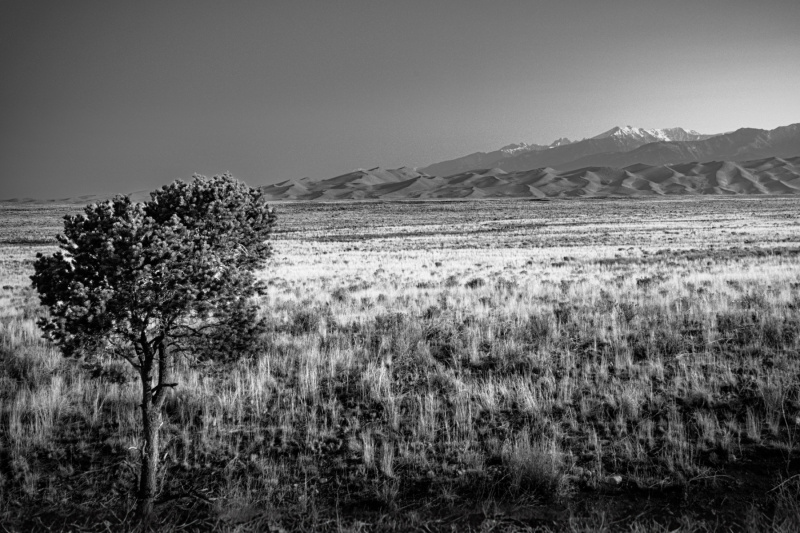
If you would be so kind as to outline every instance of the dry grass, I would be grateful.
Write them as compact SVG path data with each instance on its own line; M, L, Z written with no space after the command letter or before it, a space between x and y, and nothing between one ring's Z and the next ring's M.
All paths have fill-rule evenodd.
M475 202L300 204L279 205L280 222L262 310L272 324L267 351L230 367L184 365L165 422L161 506L164 528L243 530L285 529L355 531L416 528L499 531L540 527L574 530L702 530L716 527L798 529L798 442L800 438L800 240L797 199L716 199L666 201ZM32 256L47 245L5 244L0 269L1 428L0 517L12 529L45 528L98 529L127 522L137 465L138 414L135 375L119 361L67 361L40 340L33 321L40 310L27 284ZM22 206L5 212L3 243L18 243L30 217L38 227L57 227L60 210L27 212ZM644 498L649 513L639 516L627 502Z

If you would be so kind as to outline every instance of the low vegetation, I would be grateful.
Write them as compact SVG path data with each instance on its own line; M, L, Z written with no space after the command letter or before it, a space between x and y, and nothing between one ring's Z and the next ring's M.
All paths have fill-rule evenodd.
M164 529L352 531L402 530L519 531L538 529L583 531L766 530L796 531L800 526L800 357L800 200L715 198L707 200L280 204L272 262L262 275L268 289L259 306L267 325L263 351L246 360L175 368L180 386L166 399L156 512ZM55 250L53 245L19 243L31 211L3 206L2 315L0 321L1 387L0 521L9 529L117 530L132 522L140 450L140 384L128 363L66 359L42 338L34 322L44 313L28 283L35 252ZM35 211L40 226L60 231L60 220Z

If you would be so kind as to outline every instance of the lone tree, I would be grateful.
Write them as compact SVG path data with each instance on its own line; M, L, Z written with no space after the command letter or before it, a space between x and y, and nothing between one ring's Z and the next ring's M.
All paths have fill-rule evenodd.
M268 241L276 216L266 204L260 192L226 175L209 178L198 176L190 183L177 181L152 193L149 202L135 203L125 196L87 206L83 215L65 216L64 234L58 236L61 251L51 256L38 255L32 280L43 305L49 308L50 316L39 321L44 333L67 355L75 357L101 353L126 359L141 377L143 438L137 512L144 521L153 514L162 409L169 390L177 385L171 373L178 356L215 359L244 356L256 349L264 324L258 317L253 297L262 290L254 275L272 253Z

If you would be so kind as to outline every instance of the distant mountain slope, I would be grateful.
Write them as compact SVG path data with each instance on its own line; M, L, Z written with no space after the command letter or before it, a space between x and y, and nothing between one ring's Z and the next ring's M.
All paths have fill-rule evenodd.
M491 152L477 152L463 157L434 164L418 169L421 172L432 175L449 175L477 168L492 168L505 159L511 158L529 152L537 152L571 144L570 140L566 138L561 138L548 145L541 145L522 143L508 145Z
M614 128L592 138L574 142L562 138L548 146L526 145L510 145L499 150L487 153L480 152L456 159L442 162L418 169L421 172L433 175L446 176L473 169L497 167L510 171L546 167L550 166L555 167L590 155L611 152L629 151L651 142L660 141L681 141L706 139L713 136L677 128L657 129L648 130L627 126ZM527 147L509 150L509 147Z
M652 165L659 165L712 160L728 160L739 161L771 157L791 157L800 153L800 123L769 130L743 128L731 133L721 135L702 140L682 142L667 142L661 141L649 143L629 151L591 154L568 162L552 164L557 168L563 170L575 169L590 166L605 166L624 167L632 164L641 163Z
M467 171L445 177L433 176L405 168L394 170L372 169L368 171L362 170L320 181L303 180L302 184L289 181L261 188L267 197L274 200L417 199L500 198L595 197L632 197L669 195L800 194L800 156L782 159L774 157L743 162L717 161L668 165L636 164L621 168L599 166L563 171L547 168L510 172L497 168Z
M599 139L610 137L615 137L621 139L628 139L640 141L645 143L649 142L664 141L690 141L706 139L715 136L711 135L701 134L693 130L686 130L681 127L660 129L646 129L627 126L623 127L616 127L592 138Z

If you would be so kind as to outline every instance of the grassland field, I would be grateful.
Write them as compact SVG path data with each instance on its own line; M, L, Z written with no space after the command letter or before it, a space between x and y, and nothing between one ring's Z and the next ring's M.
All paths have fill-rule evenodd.
M800 531L800 198L713 197L649 200L279 203L272 264L261 274L269 286L260 308L271 325L264 353L229 365L180 363L178 386L167 403L157 509L160 530L281 531L767 531ZM139 459L139 385L127 362L108 359L70 360L42 340L35 321L44 313L29 281L36 252L53 253L63 214L80 212L80 206L0 204L0 523L5 530L120 531L130 529Z

